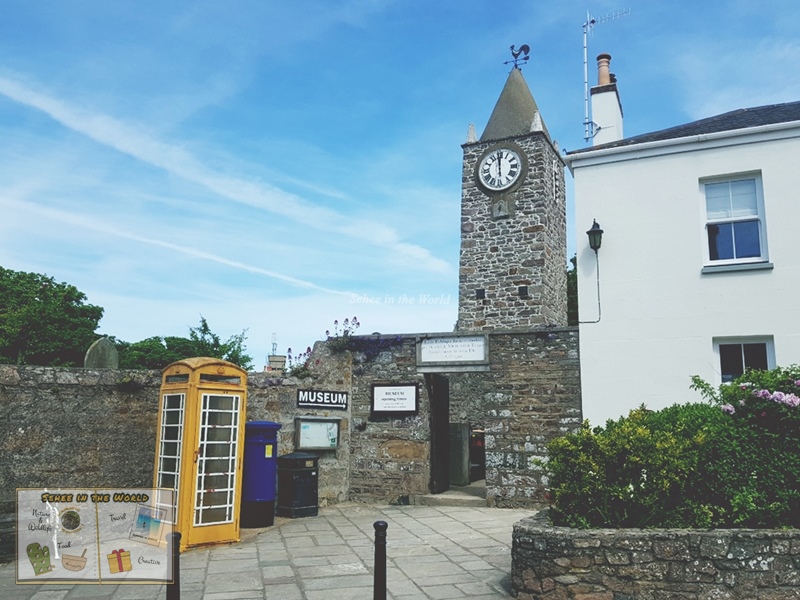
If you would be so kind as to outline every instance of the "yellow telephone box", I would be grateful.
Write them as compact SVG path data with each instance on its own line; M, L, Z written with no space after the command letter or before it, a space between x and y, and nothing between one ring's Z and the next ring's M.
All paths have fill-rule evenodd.
M207 544L239 541L239 521L246 408L247 372L234 364L220 359L202 357L186 359L172 363L163 370L160 394L159 424L154 481L154 487L174 489L177 514L173 515L174 528L181 533L180 549Z

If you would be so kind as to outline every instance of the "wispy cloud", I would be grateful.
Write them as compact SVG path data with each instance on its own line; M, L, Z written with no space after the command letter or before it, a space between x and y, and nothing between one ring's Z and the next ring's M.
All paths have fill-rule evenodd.
M26 106L40 110L62 125L104 145L201 186L227 199L274 213L319 230L340 234L387 249L414 262L417 267L436 272L446 273L452 270L449 263L432 255L429 250L419 245L403 241L397 231L388 225L351 217L311 203L299 197L267 184L224 175L209 168L182 147L164 142L143 132L140 128L132 126L110 116L83 111L53 97L40 93L21 83L5 77L0 77L0 94Z
M4 202L5 209L12 209L18 211L26 210L48 218L58 223L62 226L67 225L79 227L110 236L162 248L188 256L212 262L255 274L261 275L288 283L296 287L350 297L352 292L333 289L318 285L312 282L246 263L229 259L225 257L195 248L163 240L153 238L121 229L101 220L80 215L56 209L39 206L34 204L5 197Z

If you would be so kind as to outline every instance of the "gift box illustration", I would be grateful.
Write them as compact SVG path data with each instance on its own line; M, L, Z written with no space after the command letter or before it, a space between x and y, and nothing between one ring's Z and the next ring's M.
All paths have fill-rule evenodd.
M107 558L111 574L117 574L123 572L127 572L132 570L132 565L129 551L124 551L124 549L117 550L113 550L111 553L107 554Z
M41 547L39 543L32 543L27 546L26 551L36 576L48 573L54 569L54 567L50 562L50 551L48 546Z

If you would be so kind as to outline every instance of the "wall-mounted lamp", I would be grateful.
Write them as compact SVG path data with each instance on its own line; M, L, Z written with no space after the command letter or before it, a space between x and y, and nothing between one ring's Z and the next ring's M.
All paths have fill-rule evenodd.
M586 232L589 240L589 247L596 253L601 246L602 240L603 231L600 227L596 220L593 220L593 224L591 228Z
M596 320L590 321L579 321L580 324L584 324L599 323L601 319L600 284L599 271L599 258L598 251L601 246L603 231L595 219L593 219L593 226L586 232L589 240L589 247L595 252L596 260L597 304L598 316Z

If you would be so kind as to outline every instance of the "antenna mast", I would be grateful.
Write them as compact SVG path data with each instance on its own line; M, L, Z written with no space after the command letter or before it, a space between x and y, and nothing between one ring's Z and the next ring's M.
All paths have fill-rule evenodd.
M272 337L272 353L273 355L277 355L277 334L273 332Z
M606 15L596 20L587 10L587 16L586 21L583 25L583 48L584 70L584 102L585 106L584 129L584 140L587 141L595 136L594 123L590 120L589 113L589 94L588 71L588 34L593 31L595 25L599 23L615 19L630 14L630 8L626 8Z

